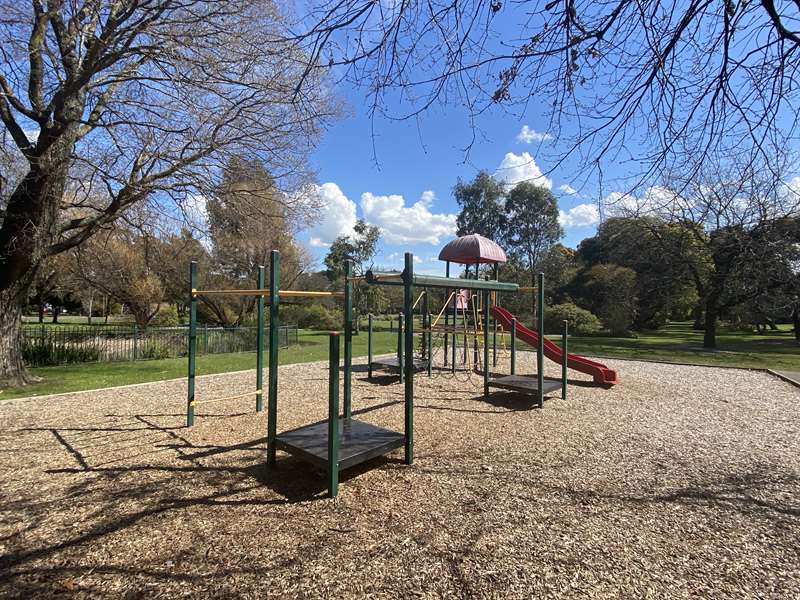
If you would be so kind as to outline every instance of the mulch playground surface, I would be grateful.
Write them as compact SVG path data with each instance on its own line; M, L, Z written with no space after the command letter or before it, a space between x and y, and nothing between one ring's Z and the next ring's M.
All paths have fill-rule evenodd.
M606 390L590 386L587 377L574 374L567 401L552 396L539 411L531 399L499 392L484 401L480 376L416 376L414 466L404 466L401 450L343 474L338 500L324 498L325 477L309 465L279 452L276 471L265 467L265 413L254 413L254 398L201 406L195 427L185 429L185 382L174 381L48 398L0 402L0 597L140 598L371 598L452 597L475 598L800 598L800 389L762 372L608 360L620 372L621 384ZM279 432L324 418L328 406L325 363L280 367ZM367 383L363 365L354 372L353 407L361 419L396 430L403 426L402 387L391 377ZM234 394L255 388L255 371L198 379L198 399ZM526 356L519 371L532 368L532 356ZM551 362L548 374L557 376L560 368Z

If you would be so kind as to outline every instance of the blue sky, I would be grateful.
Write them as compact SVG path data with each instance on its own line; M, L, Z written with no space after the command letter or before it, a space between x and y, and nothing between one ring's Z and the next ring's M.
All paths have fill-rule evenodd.
M372 120L357 90L347 97L352 115L338 122L327 132L313 158L320 185L319 194L324 205L322 222L300 235L321 263L327 246L335 237L349 232L356 218L363 218L382 229L382 241L375 261L382 266L399 267L405 250L418 256L418 270L440 272L444 266L436 258L441 247L453 237L458 206L452 195L452 189L458 178L472 179L480 169L485 169L510 182L529 179L550 187L559 200L565 234L564 243L573 247L595 232L598 220L596 190L584 189L571 178L568 164L550 173L547 156L558 150L547 136L547 127L531 113L522 118L499 109L483 115L473 128L466 111L457 107L436 107L417 120L397 121L379 117Z

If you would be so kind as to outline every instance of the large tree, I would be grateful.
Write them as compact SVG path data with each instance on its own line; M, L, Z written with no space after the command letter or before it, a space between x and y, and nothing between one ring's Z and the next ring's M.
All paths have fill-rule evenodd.
M209 266L203 276L210 287L252 287L258 267L269 263L270 252L277 249L281 254L281 287L290 290L301 273L305 272L311 261L306 250L296 242L294 235L298 227L306 223L306 213L287 203L285 196L262 162L234 156L225 165L222 181L206 204L207 226L211 248ZM255 307L255 298L214 297L202 300L208 316L221 325L239 325Z
M327 276L332 283L338 284L342 282L345 269L345 262L350 259L353 263L353 271L355 276L363 276L371 266L380 240L380 229L360 219L355 224L353 234L348 236L341 236L334 240L324 260ZM379 311L384 309L387 303L386 296L381 286L369 285L356 285L354 292L354 310L356 314L356 326L359 322L358 317L372 311Z
M584 239L580 244L578 254L587 270L596 265L610 263L632 269L637 273L635 296L638 300L636 315L636 327L648 329L661 327L674 313L693 308L697 302L696 287L693 273L698 273L703 278L708 269L708 258L705 251L705 244L698 244L689 224L675 223L671 224L649 217L630 218L612 217L602 223L595 236ZM576 283L584 283L584 276Z
M318 136L320 119L332 114L325 87L316 74L301 77L307 63L272 0L14 0L0 0L0 91L0 114L4 139L13 140L13 150L24 163L24 170L3 176L3 203L0 219L0 383L24 383L26 378L17 342L21 310L42 260L80 245L136 204L148 202L171 215L214 190L227 155L245 155L261 159L286 189L304 179L304 158Z
M653 188L640 197L623 197L615 201L613 209L635 217L648 217L635 221L647 228L671 262L682 265L694 280L703 311L704 348L715 349L718 320L726 311L784 285L786 274L779 257L792 255L793 249L800 241L796 220L800 212L800 189L785 182L784 172L793 170L792 163L783 162L782 169L772 169L765 163L754 163L749 157L719 156L714 160L704 160L697 170L672 174L663 187ZM664 235L676 228L682 231L681 235Z
M546 188L526 181L517 184L506 196L505 205L506 222L504 237L508 251L527 269L532 287L536 285L536 275L539 265L553 245L561 239L563 232L558 220L559 214L556 197ZM535 294L531 294L531 307L535 311Z
M480 171L471 182L465 182L459 179L453 189L453 194L460 208L457 218L457 235L462 236L476 233L496 241L501 239L505 223L505 217L503 208L504 190L503 184L486 171Z
M113 231L99 233L72 251L74 256L73 273L75 280L88 287L101 291L128 308L138 326L145 329L158 312L163 301L164 289L156 268L159 256L157 252L158 240L147 234L142 233L132 228L115 227Z

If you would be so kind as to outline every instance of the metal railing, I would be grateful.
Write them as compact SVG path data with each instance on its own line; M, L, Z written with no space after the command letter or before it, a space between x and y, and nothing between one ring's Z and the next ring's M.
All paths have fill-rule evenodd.
M185 357L188 353L188 339L189 331L188 326L139 328L135 325L67 325L54 327L48 324L25 324L22 328L20 344L25 362L30 366L42 366L73 363L128 361ZM248 326L235 328L199 326L197 330L197 354L220 354L256 351L257 327ZM299 342L298 328L294 325L280 326L278 333L279 345L284 348ZM269 336L264 336L267 343Z

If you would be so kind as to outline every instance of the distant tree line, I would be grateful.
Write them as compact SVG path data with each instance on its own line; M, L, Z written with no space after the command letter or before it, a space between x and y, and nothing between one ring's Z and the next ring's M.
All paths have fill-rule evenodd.
M461 209L458 219L459 234L479 233L505 246L510 260L500 271L501 278L529 286L539 271L546 273L548 303L572 315L577 308L592 312L612 335L622 335L634 330L658 329L671 320L693 320L695 328L704 332L704 347L715 348L718 322L723 319L736 327L750 327L762 331L778 322L793 322L798 341L800 337L800 205L798 194L774 171L756 169L751 161L743 165L729 162L704 167L701 174L684 181L672 180L672 185L651 189L641 198L628 198L611 207L613 216L601 223L595 236L583 240L575 251L562 245L556 197L547 189L526 181L509 188L482 171L470 182L458 182L453 191ZM536 312L529 299L508 295L502 301L520 312Z

